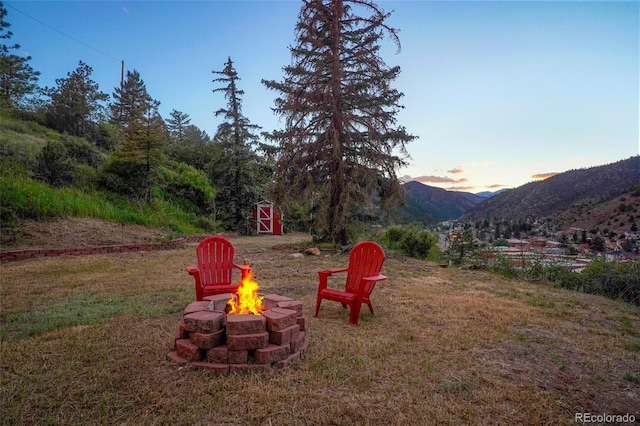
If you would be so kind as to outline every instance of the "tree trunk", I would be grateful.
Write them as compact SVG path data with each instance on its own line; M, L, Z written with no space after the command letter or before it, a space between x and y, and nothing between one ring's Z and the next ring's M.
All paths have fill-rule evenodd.
M331 114L331 124L327 135L331 145L332 166L331 191L329 211L329 228L331 241L342 245L347 244L346 229L346 221L344 215L343 195L345 190L345 171L343 153L343 145L344 131L341 101L342 95L342 67L340 59L340 39L341 29L340 22L343 12L343 5L342 0L334 0L332 4L332 17L330 37L332 58L331 76L330 85L332 109Z

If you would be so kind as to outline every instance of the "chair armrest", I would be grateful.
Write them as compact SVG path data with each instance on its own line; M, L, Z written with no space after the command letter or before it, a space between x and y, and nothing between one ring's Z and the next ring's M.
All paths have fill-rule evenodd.
M382 281L387 279L389 277L382 275L376 275L378 276L364 277L362 278L363 280L373 282Z
M187 272L191 275L199 275L199 269L197 266L193 265L194 266L188 266L187 268Z
M334 268L332 269L322 270L318 271L319 277L319 291L323 290L323 289L327 288L328 282L328 277L333 274L336 273L344 272L348 270L348 268Z
M335 273L344 272L348 270L348 268L334 268L332 269L322 270L318 271L318 273L323 275L327 275L327 276Z
M249 277L252 271L251 272L251 268L249 265L232 263L233 267L234 267L240 270L240 280L242 281Z
M387 279L387 277L383 275L375 275L377 276L363 277L362 280L363 284L358 290L358 292L361 297L370 295L374 289L375 285L378 281L382 281Z
M244 272L246 271L250 271L251 269L249 265L239 264L233 263L233 267L237 268Z

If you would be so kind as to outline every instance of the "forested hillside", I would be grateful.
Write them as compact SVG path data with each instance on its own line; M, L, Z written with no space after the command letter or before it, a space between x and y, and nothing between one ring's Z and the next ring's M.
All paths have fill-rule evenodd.
M0 172L3 177L0 193L2 200L1 226L6 234L16 231L21 219L49 220L67 216L87 216L125 223L136 223L167 228L177 233L231 231L246 233L250 230L250 212L254 204L264 197L273 167L273 161L259 154L251 147L250 122L238 112L227 114L213 139L192 124L187 114L174 110L166 121L156 111L159 103L150 96L138 71L127 72L123 85L114 90L112 103L104 103L108 98L91 79L92 68L81 62L77 69L57 81L57 87L42 89L50 101L40 105L23 105L4 97L0 120ZM235 71L230 60L221 72L228 80L219 79L218 90L225 94L235 87ZM237 92L232 99L237 106L241 101Z
M127 71L118 87L110 94L104 92L92 78L93 68L82 61L64 77L57 78L53 87L38 87L39 73L29 65L30 57L19 54L20 44L7 44L13 36L4 6L0 1L0 132L0 174L2 178L0 224L4 236L17 232L22 219L48 220L64 217L96 217L104 220L161 227L176 233L229 231L245 234L251 231L250 217L253 206L266 195L266 187L272 180L274 160L257 149L256 126L242 114L242 92L237 83L239 78L230 57L215 74L212 90L219 104L211 107L222 120L213 138L193 124L188 114L174 109L166 119L159 114L160 101L150 94L140 73L136 70Z
M426 224L431 224L446 220L457 219L464 213L480 202L485 199L474 194L462 192L449 191L439 188L428 186L416 181L411 181L406 183L402 186L405 197L406 206L396 210L394 219L400 223L405 222L420 222Z
M517 188L503 192L479 204L462 216L462 220L482 220L486 218L498 218L508 220L514 220L530 218L543 218L560 214L569 210L580 204L587 203L597 204L606 202L627 193L633 193L640 188L640 155L613 163L601 166L565 172L542 181L532 182Z

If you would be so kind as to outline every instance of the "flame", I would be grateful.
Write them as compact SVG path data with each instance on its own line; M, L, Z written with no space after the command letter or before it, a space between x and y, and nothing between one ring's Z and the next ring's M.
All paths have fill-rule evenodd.
M253 273L249 272L246 277L242 279L236 295L233 295L228 302L230 309L227 313L230 314L249 314L260 315L264 310L262 303L263 297L259 296L258 295L259 284L253 279Z

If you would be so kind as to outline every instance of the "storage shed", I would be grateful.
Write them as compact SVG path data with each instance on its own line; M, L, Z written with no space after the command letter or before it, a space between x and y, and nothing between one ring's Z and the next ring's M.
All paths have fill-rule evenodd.
M256 204L253 211L252 219L253 226L257 234L265 233L264 234L283 235L282 214L279 209L270 201L265 200Z

